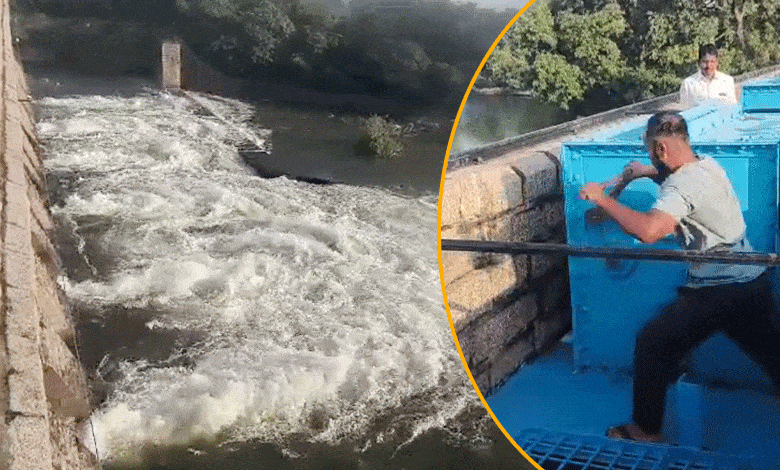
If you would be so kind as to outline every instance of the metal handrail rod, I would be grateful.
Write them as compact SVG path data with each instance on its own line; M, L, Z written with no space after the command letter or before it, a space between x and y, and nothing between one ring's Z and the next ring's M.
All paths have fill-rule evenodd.
M704 252L689 250L613 247L572 246L567 244L470 240L441 239L441 247L442 251L462 251L492 253L500 253L516 255L527 254L555 254L589 258L624 259L688 262L701 262L721 264L780 266L780 254L774 253L742 252Z

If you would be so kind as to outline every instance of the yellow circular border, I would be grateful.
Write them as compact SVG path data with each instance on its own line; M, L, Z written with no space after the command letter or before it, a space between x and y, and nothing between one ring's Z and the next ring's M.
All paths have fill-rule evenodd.
M489 406L481 392L469 368L457 337L449 306L443 274L443 260L441 246L441 230L442 200L444 188L444 184L449 157L456 131L466 102L473 87L487 60L492 54L497 45L509 29L519 18L536 0L528 0L524 7L513 17L501 32L491 46L482 60L473 76L465 93L457 113L450 136L445 155L439 191L437 215L437 244L440 278L444 303L446 309L451 330L457 349L465 370L475 390L490 416L501 431L517 450L538 470L545 470L534 461L515 441L502 425Z

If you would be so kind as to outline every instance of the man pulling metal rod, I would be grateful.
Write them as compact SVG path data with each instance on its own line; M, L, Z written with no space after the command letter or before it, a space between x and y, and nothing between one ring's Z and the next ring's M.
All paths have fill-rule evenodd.
M677 378L680 364L687 354L717 331L722 331L732 339L760 365L771 378L776 388L780 385L780 330L775 319L776 306L766 266L694 262L689 266L686 285L679 287L677 299L667 306L641 330L636 342L634 362L633 413L632 422L611 428L606 432L610 437L653 442L660 442L667 387ZM730 181L722 167L712 158L696 155L690 145L686 121L679 114L660 112L649 119L644 137L652 165L635 165L626 175L627 179L650 177L660 183L659 196L649 212L635 211L607 195L599 184L589 183L580 190L580 197L594 203L619 224L624 231L646 243L651 243L676 233L686 249L702 252L722 251L739 254L752 252L739 202Z

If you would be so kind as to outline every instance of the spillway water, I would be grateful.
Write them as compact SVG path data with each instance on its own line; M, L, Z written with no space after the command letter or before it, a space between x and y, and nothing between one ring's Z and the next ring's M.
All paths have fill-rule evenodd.
M436 255L436 195L408 197L385 189L342 185L312 185L283 178L261 179L245 166L236 150L236 127L247 126L253 107L240 101L201 96L233 122L227 126L179 96L149 90L130 97L86 95L40 98L38 129L50 186L51 210L58 224L57 245L66 266L60 281L77 315L81 359L90 374L96 409L82 436L105 465L120 468L418 468L522 467L524 461L503 439L485 413L464 373L451 335L442 298Z

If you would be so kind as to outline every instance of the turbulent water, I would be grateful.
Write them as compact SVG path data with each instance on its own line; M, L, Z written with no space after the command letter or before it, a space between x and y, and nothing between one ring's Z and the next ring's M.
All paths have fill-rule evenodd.
M141 468L416 468L444 467L499 466L494 430L464 373L452 339L442 299L435 242L436 196L406 197L384 189L339 185L312 185L282 178L261 179L244 165L235 148L252 114L252 107L239 101L200 96L234 122L229 127L179 96L149 91L132 97L82 96L40 98L38 130L51 189L51 206L58 225L57 241L66 269L60 281L78 316L81 358L90 374L96 409L81 436L105 466Z

